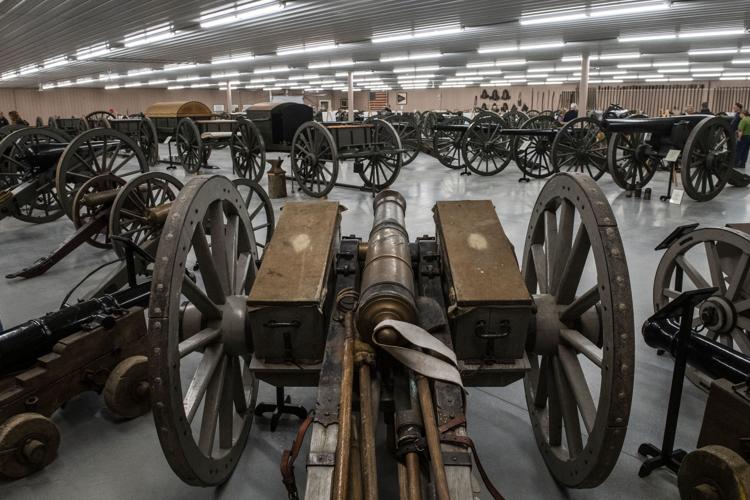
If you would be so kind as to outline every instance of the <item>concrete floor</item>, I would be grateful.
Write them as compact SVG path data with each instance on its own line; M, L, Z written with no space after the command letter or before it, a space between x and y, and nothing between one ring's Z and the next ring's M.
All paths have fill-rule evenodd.
M666 204L657 199L666 189L667 173L659 172L652 184L653 200L630 199L607 177L599 182L615 212L626 249L635 308L636 342L635 390L629 427L622 454L610 478L596 490L563 490L549 476L535 443L520 382L503 389L471 389L468 416L470 434L478 445L479 452L496 485L508 499L540 498L607 499L678 497L674 475L661 471L644 480L636 475L642 459L636 453L641 442L660 442L673 362L657 355L640 338L640 325L652 311L651 295L654 273L660 257L653 249L676 225L697 221L706 226L748 221L748 189L728 188L711 202L700 204L686 198L681 206ZM36 499L129 499L286 498L277 466L283 449L291 445L297 422L283 421L276 433L270 433L268 421L257 418L241 462L229 482L220 488L196 488L185 485L173 474L162 454L150 415L126 422L115 422L108 418L97 395L89 394L72 401L53 417L63 435L59 458L44 471L16 482L0 483L0 497L5 500ZM432 158L424 155L403 170L393 188L402 192L408 201L407 226L412 237L434 233L431 209L436 200L492 199L510 239L520 254L532 205L545 182L517 183L520 173L513 164L497 177L462 176L445 168ZM77 250L42 277L24 281L0 281L0 318L6 327L56 309L69 288L95 266L112 259L113 254L87 247ZM34 226L10 219L0 222L0 276L15 271L48 252L73 231L72 222L62 219L53 223ZM329 198L341 201L349 210L343 214L343 233L366 236L371 224L371 195L354 190L335 188ZM694 449L706 400L704 393L687 383L676 444L687 449ZM231 176L231 163L226 151L215 151L211 162L221 167L214 172ZM314 404L315 390L292 390L292 396L308 408ZM343 181L361 182L348 164L343 166ZM304 449L297 468L298 484L305 485ZM260 400L273 400L271 387L261 384ZM278 212L283 202L275 201Z

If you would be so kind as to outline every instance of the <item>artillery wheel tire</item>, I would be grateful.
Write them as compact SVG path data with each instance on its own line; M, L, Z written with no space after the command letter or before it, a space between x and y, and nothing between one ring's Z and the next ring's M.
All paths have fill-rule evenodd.
M266 161L266 153L264 140L257 126L250 120L241 116L233 127L232 135L230 141L230 148L233 168L233 172L240 177L249 179L255 182L260 182L264 173Z
M609 137L607 160L609 172L616 184L624 190L631 190L643 188L648 184L657 170L661 162L650 158L642 158L637 149L645 147L644 133L614 133Z
M159 145L156 127L150 118L143 116L138 126L138 143L146 157L149 167L155 166L159 160Z
M429 141L433 139L434 131L435 133L434 127L439 122L438 113L433 111L429 111L424 113L421 117L420 124L420 131L423 138Z
M750 465L738 454L732 450L718 445L709 445L689 453L682 461L678 474L678 484L681 500L746 500L750 495Z
M367 157L359 174L366 187L381 190L387 188L396 180L403 165L402 152L402 145L399 135L394 127L384 119L372 119L372 133L370 146L376 154Z
M676 240L667 248L656 269L653 288L653 304L655 312L661 309L684 291L713 287L718 288L718 292L696 309L694 327L701 330L701 334L730 348L750 356L750 308L743 305L750 297L750 281L748 274L750 259L750 235L734 228L698 228L689 233L689 237ZM708 391L713 380L708 374L689 366L686 370L687 378L701 389ZM703 322L703 306L709 301L712 309L721 313L715 323L709 325Z
M555 137L552 147L552 160L556 172L577 172L587 174L596 180L600 179L606 172L607 160L607 143L606 136L601 129L599 123L596 119L585 117L572 120L564 125Z
M115 175L106 173L91 178L83 184L76 194L73 199L72 217L71 218L75 228L78 229L91 222L104 211L109 211L112 205L108 203L102 205L90 206L82 202L85 196L100 193L104 191L119 190L122 186L126 184L126 181ZM87 238L85 242L97 248L108 249L112 247L109 228L106 222L98 232Z
M531 367L524 379L526 398L535 438L550 472L559 483L571 488L590 488L601 484L610 474L621 452L629 418L633 387L634 343L633 304L625 254L615 218L606 197L592 178L582 174L557 174L545 184L534 207L524 248L522 274L537 307L536 326L530 331L526 349Z
M73 200L76 194L83 184L93 177L107 173L111 173L128 181L128 177L147 172L149 168L145 157L135 140L123 133L113 129L97 128L82 133L69 142L58 161L55 181L59 200L66 214L72 219L73 213Z
M192 174L198 173L204 164L205 154L200 132L197 126L193 120L189 118L182 118L178 123L176 130L176 144L177 154L185 171Z
M108 120L117 118L114 114L104 110L100 110L98 111L94 111L90 113L85 116L85 120L87 124L90 128L95 128L102 127L109 128L110 126Z
M402 156L402 167L408 165L416 159L421 149L422 139L418 120L415 115L410 116L394 114L384 119L394 127L400 139L403 151Z
M502 115L502 119L504 120L505 124L505 128L511 129L515 129L520 128L521 124L525 123L529 119L529 115L517 109L508 111Z
M232 182L238 190L246 206L252 229L259 258L262 260L262 256L273 235L275 228L275 218L273 206L271 199L261 185L248 179L235 179Z
M168 462L177 475L186 483L198 486L219 485L227 480L239 461L252 424L258 383L248 366L252 353L246 341L244 328L247 296L256 276L256 248L249 218L241 196L229 179L221 176L197 176L188 182L171 208L163 231L154 266L149 307L148 357L152 407L158 436ZM186 271L193 269L196 264L202 278L192 282ZM182 323L189 309L198 321ZM205 230L206 220L210 218L210 231Z
M431 134L433 145L433 154L441 164L451 169L455 170L463 168L461 152L462 151L463 131L455 130L446 130L433 128Z
M547 136L531 134L524 136L516 136L512 146L514 161L521 171L527 176L536 179L547 178L555 173L551 156L552 138ZM556 129L560 127L552 116L537 114L521 125L521 129Z
M131 179L119 191L110 209L109 226L110 236L126 237L147 252L159 241L164 220L153 218L153 209L174 201L183 187L183 183L171 175L164 172L147 172ZM123 247L115 241L112 245L116 254L121 258L125 257L126 253Z
M499 173L507 167L512 158L511 148L512 138L501 131L507 126L507 122L498 114L490 111L483 111L474 118L463 136L461 147L464 164L473 172L482 176L491 176Z
M118 363L107 378L103 392L104 400L108 409L119 417L130 419L143 415L150 410L148 366L148 359L144 356L131 356Z
M293 138L291 153L292 170L295 178L303 192L312 197L321 198L327 195L335 185L338 176L339 166L337 146L329 130L323 125L317 122L311 121L305 123L298 128Z
M0 454L0 476L10 479L17 479L25 477L45 467L56 459L60 441L60 436L58 428L49 418L37 413L21 413L11 417L0 426L0 450L15 450Z
M0 190L10 190L32 175L30 165L26 163L25 148L30 145L55 143L64 144L71 139L61 131L43 128L22 128L4 137L0 142ZM53 172L40 173L37 177L39 184L37 188L37 196L34 201L23 206L12 215L19 220L31 223L44 223L58 219L65 214L58 200Z
M718 117L707 117L695 126L689 136L682 154L681 179L686 193L693 199L700 202L711 200L719 194L726 184L734 163L734 156L736 149L736 138L725 119Z

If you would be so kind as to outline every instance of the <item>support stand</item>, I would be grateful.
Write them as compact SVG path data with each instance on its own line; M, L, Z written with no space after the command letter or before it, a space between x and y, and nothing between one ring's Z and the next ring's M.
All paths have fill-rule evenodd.
M672 163L672 167L670 171L668 186L666 195L660 196L660 201L664 202L668 202L671 198L672 189L673 185L673 179L676 174L676 163Z
M522 170L523 175L521 179L520 177L518 180L519 183L529 183L531 180L532 179L528 177L526 173L526 171Z
M168 163L167 170L173 170L177 169L177 163L173 161L173 158L171 148L172 141L168 141L170 142L167 142L168 150L168 160L164 163ZM159 160L162 161L164 160Z
M462 176L471 176L472 174L468 169L468 164L465 163L463 167L463 171L459 174Z
M270 428L273 433L276 429L280 419L285 414L296 416L301 420L307 418L308 412L304 407L297 405L292 405L290 396L285 396L283 385L276 387L276 403L259 403L254 410L255 416L262 416L266 413L272 413L271 417L271 423Z
M680 317L680 327L677 335L674 355L675 360L663 440L661 450L652 444L646 443L640 445L638 449L639 454L649 458L640 466L638 477L648 477L654 470L665 467L677 473L687 452L680 449L674 450L674 443L687 362L687 342L691 335L694 309L701 302L714 293L716 289L708 290L699 290L683 293L668 306L657 314L664 313L665 316Z

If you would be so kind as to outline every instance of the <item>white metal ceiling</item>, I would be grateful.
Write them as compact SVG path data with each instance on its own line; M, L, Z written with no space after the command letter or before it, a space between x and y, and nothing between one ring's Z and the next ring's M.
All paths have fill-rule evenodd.
M37 87L44 83L95 78L81 86L104 86L107 82L98 80L100 73L122 74L142 68L162 69L165 64L193 62L203 65L190 71L158 72L146 76L120 79L117 83L175 80L180 75L210 75L219 71L241 71L242 75L231 78L247 82L252 78L246 74L258 68L285 65L302 69L315 62L348 59L359 61L355 69L392 70L394 66L415 65L409 62L380 63L381 56L440 51L444 54L439 61L418 61L418 65L439 64L450 77L468 63L520 57L533 61L559 63L562 56L579 54L584 47L593 53L638 52L657 60L680 58L687 61L687 50L750 47L750 37L746 35L722 38L682 39L654 42L619 43L616 37L681 31L744 28L748 14L748 0L674 0L671 10L531 26L521 26L517 19L530 13L598 5L603 1L569 0L325 0L290 0L280 13L214 28L200 28L200 13L237 3L217 0L0 0L0 76L0 87ZM79 49L103 43L121 44L126 35L170 22L181 34L168 40L131 48L118 48L107 55L12 78L8 74L28 65L38 65L53 57L75 54ZM399 34L415 30L464 26L461 34L381 44L372 43L369 38L382 34ZM476 52L480 47L541 42L566 41L566 47L510 54L482 55ZM723 64L727 71L750 71L750 65L731 65L734 58L750 59L750 52L736 55L723 54L690 57L698 66ZM336 50L322 53L279 56L275 52L283 48L329 42L340 44ZM206 65L214 57L253 52L257 57L250 62L218 66ZM318 73L332 75L336 71L313 70Z

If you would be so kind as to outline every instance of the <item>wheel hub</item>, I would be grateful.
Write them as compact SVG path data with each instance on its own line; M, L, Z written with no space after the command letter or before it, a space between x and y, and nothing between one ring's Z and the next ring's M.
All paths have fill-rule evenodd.
M226 297L226 301L222 308L221 328L222 330L222 340L228 353L238 356L245 355L249 352L247 345L247 341L246 332L249 332L246 315L247 309L247 295L234 295Z
M645 164L650 159L651 155L652 147L648 144L639 144L636 148L634 153L634 157L638 164Z
M711 296L700 307L700 318L703 324L710 330L720 333L727 333L733 330L736 326L736 312L732 304L725 297L717 296Z

